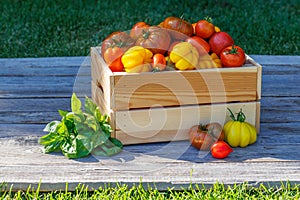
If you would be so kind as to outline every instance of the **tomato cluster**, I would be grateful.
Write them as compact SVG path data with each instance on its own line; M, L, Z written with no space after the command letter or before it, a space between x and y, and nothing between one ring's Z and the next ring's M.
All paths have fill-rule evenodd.
M101 48L102 56L107 64L113 72L119 72L123 71L130 72L173 70L184 70L208 68L231 67L239 67L243 65L245 61L245 54L242 48L234 44L234 41L230 35L213 24L211 18L202 19L195 23L191 23L181 18L175 17L167 17L162 22L157 25L151 25L141 21L134 24L129 32L115 32L109 35L103 42ZM122 59L123 54L134 46L139 46L151 51L151 59L144 59L136 63L140 65L148 65L141 70L134 66L134 70L132 70L131 62L128 66L128 59ZM137 56L144 56L140 48L139 52L129 51ZM171 57L174 46L176 50ZM192 44L179 44L184 42Z
M233 152L232 147L245 147L252 144L256 142L257 138L257 131L255 127L251 124L245 121L246 117L242 110L242 109L238 112L236 118L230 109L228 108L230 115L231 119L225 123L223 127L217 122L210 123L205 125L195 125L190 128L189 132L189 136L190 142L192 146L199 150L211 150L212 157L220 159L226 157Z

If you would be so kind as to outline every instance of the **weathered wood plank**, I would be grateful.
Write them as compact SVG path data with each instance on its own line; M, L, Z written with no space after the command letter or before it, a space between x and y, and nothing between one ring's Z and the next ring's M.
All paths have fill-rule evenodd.
M120 154L111 158L92 156L85 158L72 160L64 158L61 154L42 154L39 146L28 143L22 146L17 145L14 141L7 142L7 139L5 144L1 143L0 148L4 156L0 157L0 167L3 174L0 181L4 181L10 184L15 184L15 189L27 189L29 184L34 184L43 183L41 190L47 190L60 189L67 182L74 186L79 183L88 184L90 188L96 188L108 183L116 184L118 183L139 184L141 180L145 183L150 183L154 184L161 190L171 187L178 189L186 188L192 183L204 184L211 187L215 182L219 182L227 184L242 183L246 181L254 185L269 181L274 184L281 184L281 180L288 180L292 182L299 182L300 178L299 169L300 164L299 157L289 157L292 145L276 147L287 152L286 153L274 154L275 146L266 147L253 145L247 148L236 148L233 154L224 160L213 159L207 151L201 153L189 146L188 142L175 142L168 146L160 146L157 150L148 145L150 152L145 152L146 145L139 148L140 152L127 148ZM185 150L180 152L178 149ZM136 148L139 146L130 146ZM71 187L70 190L75 189Z
M26 190L29 185L36 187L42 181L41 190L59 190L65 188L65 183L69 182L69 189L74 190L79 183L88 184L90 189L108 184L125 183L129 185L139 184L141 179L146 187L149 185L163 190L169 187L180 189L189 187L190 183L197 183L211 186L218 181L227 184L241 183L246 181L255 186L262 182L274 185L281 185L281 181L289 181L300 184L300 155L298 151L300 144L300 107L299 56L270 56L250 55L254 60L263 65L263 71L261 109L261 131L256 143L246 148L235 148L233 153L227 159L219 160L212 158L209 152L200 152L190 146L188 141L125 146L121 154L109 158L93 156L73 160L67 159L59 153L45 155L41 152L42 148L37 142L38 138L45 133L42 131L46 123L52 120L60 119L57 109L70 110L70 97L73 91L79 91L82 98L85 94L90 94L90 72L89 61L86 57L66 58L52 58L0 59L0 151L2 155L0 159L0 182L5 181L9 184L14 184L14 190L21 189ZM78 83L73 87L74 80ZM74 78L79 75L79 79Z
M300 61L300 57L295 55L259 55L250 55L250 57L254 59L256 61L262 65L297 65L299 66Z
M30 98L26 99L18 98L8 98L0 99L1 110L0 111L0 123L47 123L50 121L60 119L60 117L57 112L58 109L70 111L70 102L71 92L69 92L68 97L64 98L59 97L59 95L55 98ZM261 99L261 122L271 122L275 123L282 122L300 122L300 102L299 97L283 97L279 98L265 97ZM84 101L84 96L80 96L83 103ZM34 92L30 95L37 95Z
M14 137L14 138L18 137L22 138L28 136L34 136L34 137L37 142L37 138L35 137L39 136L38 137L43 135L46 134L43 130L45 126L45 124L27 124L19 123L21 124L13 123L12 122L7 124L0 123L0 138L10 138Z
M81 65L85 65L85 64L90 62L90 60L89 56L84 56L80 57L52 57L32 58L1 58L0 61L0 67L16 67L14 66L23 67L45 67L60 66L64 67L77 65L77 66Z

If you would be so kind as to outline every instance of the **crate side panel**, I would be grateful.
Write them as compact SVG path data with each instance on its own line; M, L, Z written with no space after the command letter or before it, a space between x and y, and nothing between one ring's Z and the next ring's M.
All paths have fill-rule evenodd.
M92 49L91 47L91 66L92 88L92 98L97 104L101 109L102 112L108 114L112 108L112 103L110 103L114 100L111 98L112 94L112 88L114 87L111 83L111 77L113 77L113 73L111 71L107 66L101 56L98 48L93 47Z
M122 76L115 76L115 86L114 91L115 109L118 110L134 108L145 108L161 106L170 106L191 105L229 102L248 101L253 101L257 99L257 67L243 67L245 68L232 69L188 71L174 72L150 73L126 75Z
M189 129L200 122L204 124L212 122L218 122L223 125L230 119L227 109L228 106L234 113L238 112L241 107L247 117L247 121L253 124L257 127L259 127L259 120L257 120L259 112L257 112L259 102L247 102L245 103L235 103L211 105L191 106L185 106L169 108L159 108L145 109L126 111L119 111L115 112L116 128L116 137L121 140L123 144L131 144L168 141L186 140L189 138L188 133Z

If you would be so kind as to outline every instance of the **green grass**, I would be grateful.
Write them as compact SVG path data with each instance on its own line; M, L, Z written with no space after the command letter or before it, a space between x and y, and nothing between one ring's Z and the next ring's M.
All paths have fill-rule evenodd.
M56 0L1 0L0 9L0 58L17 57L40 57L63 56L87 56L91 46L99 45L104 38L111 32L119 30L129 30L137 21L145 21L151 24L157 24L169 16L182 16L190 22L195 22L209 15L214 18L214 24L218 26L223 30L231 34L237 44L243 47L248 54L300 55L300 33L299 29L300 19L300 0L191 0L187 1L177 0L151 0L137 1L131 0L127 1L109 0L66 0L62 1Z
M130 187L124 185L113 187L100 188L96 190L89 190L87 186L79 185L76 190L71 192L67 190L63 191L41 192L38 187L36 190L29 187L26 191L22 191L12 192L12 190L0 193L0 199L36 199L34 200L43 199L73 199L114 199L118 200L127 199L174 199L183 200L190 199L188 200L197 199L269 199L283 199L287 200L292 199L300 199L300 185L293 185L289 183L284 184L280 187L268 186L262 184L257 187L248 187L246 183L238 185L228 186L216 183L211 188L207 188L197 185L192 188L179 191L171 188L165 191L159 191L152 188L148 188L146 189L141 185Z

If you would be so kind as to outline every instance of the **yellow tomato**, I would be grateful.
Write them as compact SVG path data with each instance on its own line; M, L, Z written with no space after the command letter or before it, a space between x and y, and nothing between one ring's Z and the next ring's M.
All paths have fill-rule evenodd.
M245 147L256 142L257 138L257 132L255 127L251 124L245 121L246 118L241 109L237 116L237 120L234 116L230 109L227 109L230 111L232 120L229 121L224 125L223 130L225 134L225 139L231 147Z
M135 46L130 48L124 53L124 54L121 59L122 62L124 66L125 71L133 73L134 72L147 72L151 71L151 67L152 57L153 55L151 51L147 49L140 46Z
M210 54L212 55L205 55L201 56L201 59L200 57L199 62L197 68L199 69L216 68L221 68L222 66L221 60L219 58L215 53Z
M174 46L170 54L170 59L174 64L175 62L175 67L180 70L189 70L193 69L197 66L198 62L199 56L197 49L188 42L180 42Z

